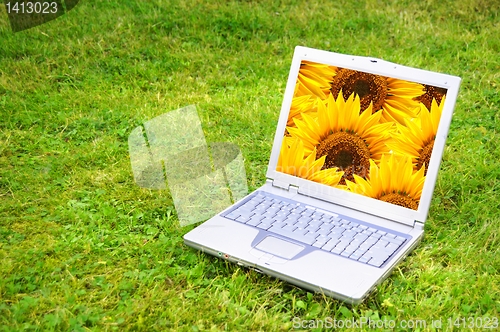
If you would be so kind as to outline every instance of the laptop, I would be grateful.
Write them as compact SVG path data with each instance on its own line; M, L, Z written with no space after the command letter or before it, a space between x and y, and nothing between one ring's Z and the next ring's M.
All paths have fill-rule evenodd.
M457 77L403 66L378 59L340 54L297 46L293 57L264 185L236 203L186 234L183 239L187 245L207 253L283 280L303 288L354 304L360 303L417 245L422 237L461 79Z

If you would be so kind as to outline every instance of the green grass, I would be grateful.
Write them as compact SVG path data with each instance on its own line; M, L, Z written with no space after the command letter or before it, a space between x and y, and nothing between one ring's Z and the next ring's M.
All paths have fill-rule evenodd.
M500 256L499 252L500 178L500 93L500 6L497 0L355 1L225 1L222 5L215 1L83 1L66 15L41 26L15 34L11 32L3 5L0 9L0 331L39 330L187 330L290 330L294 319L342 319L368 317L392 320L441 319L447 328L447 317L500 318ZM358 55L368 55L407 65L461 76L463 80L422 244L363 304L353 307L199 253L183 245L182 236L193 227L179 228L169 192L140 189L133 183L126 138L134 127L165 112L196 103L208 141L228 141L239 145L245 158L249 188L262 186L294 46L298 45Z

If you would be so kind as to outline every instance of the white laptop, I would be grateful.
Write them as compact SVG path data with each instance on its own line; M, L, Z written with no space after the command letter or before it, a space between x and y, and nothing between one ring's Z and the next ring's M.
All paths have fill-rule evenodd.
M183 237L187 245L235 263L281 279L301 287L355 304L361 302L421 240L461 79L453 76L406 67L378 59L346 55L302 47L296 47L287 84L264 185L232 206L195 228Z

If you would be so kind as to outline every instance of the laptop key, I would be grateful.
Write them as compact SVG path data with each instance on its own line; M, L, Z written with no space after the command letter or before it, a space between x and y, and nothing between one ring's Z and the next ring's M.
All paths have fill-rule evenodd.
M338 239L340 242L341 237L342 239L342 234L331 234L333 233L327 235L327 236L332 238L333 239Z
M317 234L316 234L309 232L304 235L305 243L312 244L315 242L316 242ZM300 240L300 236L298 239Z
M394 243L399 246L401 246L404 242L405 241L400 241L396 239L395 239L393 243Z
M257 219L251 219L246 223L247 225L256 226L261 223L261 221Z
M277 215L272 218L273 219L280 222L285 221L286 217L286 216L281 215Z
M305 229L312 233L315 233L319 228L313 225L309 224Z
M320 236L316 237L316 242L321 244L323 245L327 243L331 238L323 235L318 235Z
M332 228L333 230L334 226L330 224L326 223L323 223L320 227L321 230L327 230L329 232Z
M264 217L262 218L263 217L259 217L262 223L264 223L273 224L277 222L273 219Z
M364 252L365 251L360 250L356 250L355 252L350 255L350 258L356 260L357 260L363 256Z
M393 243L398 243L400 242L395 239L396 238L389 237L386 235L384 236L383 237L382 235L381 240L383 240Z
M368 261L368 264L373 266L380 267L384 262L385 261L375 258L373 258Z
M234 220L238 218L240 215L240 214L234 211L230 213L225 216L226 218Z
M339 234L339 235L343 234L343 233L345 230L341 228L333 228L332 230L331 228L331 232L332 236L334 234Z
M301 215L302 214L304 216L312 216L315 211L315 210L310 208L306 208L306 210L302 211Z
M259 224L255 226L258 227L258 228L266 230L270 228L273 225L265 223L262 222Z
M370 248L370 252L372 253L375 253L382 252L385 247L384 246L380 246L378 243L374 245Z
M359 262L366 263L372 258L368 256L364 256L364 255L358 259Z
M291 232L287 230L279 228L275 228L274 226L267 231L273 232L279 235L282 235L291 239L310 245L314 243L315 242L315 238L314 237L304 236L303 234Z
M350 255L351 254L355 252L358 248L359 247L355 246L350 245L346 247L344 251Z
M323 250L330 251L336 246L339 241L337 240L333 240L333 239L329 241L322 247Z
M252 212L253 208L252 207L248 207L244 205L240 207L233 211L233 212L237 212L241 214L247 214L251 212Z
M320 220L323 216L323 214L318 212L314 212L311 217L313 218L311 219Z
M370 253L372 257L372 258L376 258L376 259L384 261L388 259L390 255L384 251L375 251L377 252L372 252Z
M310 223L309 221L309 225L315 227L319 228L324 223L319 220L315 220L313 219Z
M349 245L349 242L346 242L341 240L336 246L336 248L342 249L342 251L346 249L345 248Z
M393 243L389 243L384 249L384 250L387 254L392 255L399 247L398 245Z
M396 238L395 239L402 242L403 243L406 239L405 238L400 236L396 236Z
M298 206L296 207L292 210L294 213L298 213L299 214L304 211L306 210L306 208L302 206Z
M293 232L296 228L295 226L291 225L284 225L286 226L282 227L283 230L289 232Z
M367 244L371 246L378 242L378 239L373 237L370 237L366 239L363 243L363 244Z
M284 229L275 225L272 226L272 227L267 230L270 232L272 232L281 235L286 236L290 236L294 233L293 232L287 229Z
M259 205L254 209L251 211L253 212L260 215L264 214L266 212L267 208L261 205Z
M316 241L316 242L313 243L312 246L317 248L321 248L324 244L324 243Z
M321 235L329 235L330 231L330 230L324 228L320 228L315 232Z
M388 245L387 244L390 242L381 239L376 243L379 245L384 247Z
M262 215L265 217L270 218L274 218L276 215L276 213L272 212L267 212Z
M300 226L296 228L295 229L293 232L301 235L304 235L309 231L304 228L305 227Z
M362 243L359 247L360 250L362 250L366 251L373 245L368 243L364 242L366 243Z
M302 222L309 223L309 221L313 220L309 217L307 216L303 216L299 218L298 221L298 222Z
M342 233L343 237L348 238L353 238L357 233L351 230L347 230Z
M349 244L351 243L353 239L350 237L345 237L343 234L340 238L340 240Z
M272 205L273 201L272 203L272 198L270 198L266 196L265 196L263 200L262 204Z
M322 218L321 216L321 221L326 222L330 222L332 220L332 216L330 216L326 214L324 214Z
M250 219L250 218L242 216L239 217L235 219L235 220L241 223L247 223ZM260 220L256 220L259 221L260 223Z
M363 232L363 228L362 230L359 226L352 228L352 232L353 231L357 233L361 233Z
M356 234L354 237L354 239L360 242L366 241L365 240L369 237L365 234Z
M340 255L342 253L343 249L335 247L335 249L334 247L331 251L332 253Z
M273 226L278 228L282 228L287 225L286 223L282 222L275 222L274 221Z

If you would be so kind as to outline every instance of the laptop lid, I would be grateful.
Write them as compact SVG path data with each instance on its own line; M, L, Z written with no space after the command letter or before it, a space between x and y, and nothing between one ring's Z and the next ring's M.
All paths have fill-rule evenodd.
M457 77L403 66L378 59L346 55L297 46L295 50L267 172L267 176L275 185L285 188L296 185L299 193L303 194L409 225L426 220L461 79Z

